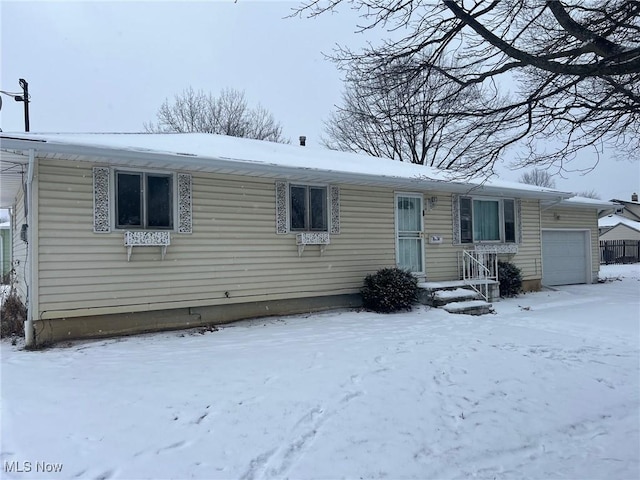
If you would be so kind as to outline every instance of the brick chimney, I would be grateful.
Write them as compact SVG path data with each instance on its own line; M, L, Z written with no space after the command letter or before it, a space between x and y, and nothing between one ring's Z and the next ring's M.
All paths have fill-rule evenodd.
M634 202L638 202L638 195L637 193L633 193L631 196L631 201Z
M299 139L300 146L306 146L306 136L300 136Z

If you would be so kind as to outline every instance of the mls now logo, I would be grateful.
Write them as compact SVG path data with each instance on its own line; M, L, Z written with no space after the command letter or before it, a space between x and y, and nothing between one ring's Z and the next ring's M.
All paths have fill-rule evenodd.
M10 462L4 461L4 472L9 473L27 473L31 472L44 473L58 473L62 471L63 467L63 463L54 463L38 461L36 463L28 461L21 462L15 461Z

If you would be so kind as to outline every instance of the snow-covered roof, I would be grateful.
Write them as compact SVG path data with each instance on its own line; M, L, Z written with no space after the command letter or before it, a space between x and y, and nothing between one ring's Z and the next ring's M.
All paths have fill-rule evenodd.
M640 205L640 202L631 200L633 201L618 199L612 199L611 201L626 205Z
M74 160L98 159L110 163L162 168L187 169L197 171L232 173L277 178L294 178L303 180L338 181L351 184L400 186L454 192L466 192L472 189L496 195L516 195L524 197L559 200L571 197L571 193L519 183L496 180L456 180L450 172L427 167L359 154L210 134L91 133L79 134L55 133L5 133L0 133L0 151L23 154L30 149L36 149L38 158L63 154Z
M640 231L640 222L632 220L622 216L615 214L610 214L610 215L603 217L598 220L598 225L600 228L607 227L614 227L620 224L625 225L635 230Z
M614 202L608 201L604 201L599 199L595 199L586 197L575 196L570 198L562 200L561 205L563 206L574 207L608 209L614 208L619 205Z

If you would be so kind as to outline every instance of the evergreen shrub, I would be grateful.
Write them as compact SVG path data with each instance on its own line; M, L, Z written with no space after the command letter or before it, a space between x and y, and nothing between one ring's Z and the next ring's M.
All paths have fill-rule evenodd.
M382 268L374 274L367 275L364 281L364 286L361 291L364 307L368 310L374 311L380 313L390 313L402 310L411 310L413 304L417 303L418 291L417 280L410 272L397 268Z
M500 296L504 298L514 297L522 292L522 278L520 269L512 263L499 261L498 264L498 276L499 280Z

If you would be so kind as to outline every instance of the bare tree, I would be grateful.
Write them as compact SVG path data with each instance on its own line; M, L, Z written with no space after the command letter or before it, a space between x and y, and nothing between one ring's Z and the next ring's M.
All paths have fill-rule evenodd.
M322 141L328 148L364 153L375 156L382 156L403 161L451 170L467 175L472 175L490 166L478 160L491 142L491 130L484 129L473 118L460 118L453 122L451 115L445 115L456 102L473 103L478 99L473 89L455 92L455 87L446 77L436 72L411 72L407 63L412 59L400 59L388 65L375 76L365 76L356 70L347 71L342 103L325 123L326 138Z
M435 72L445 76L455 87L452 98L462 91L474 90L479 99L473 103L455 102L451 110L441 113L453 120L473 119L479 128L493 129L492 141L481 157L493 163L510 147L524 145L526 153L515 161L518 166L555 164L560 167L584 148L592 148L599 152L606 144L637 160L640 150L640 2L624 0L467 0L305 0L293 14L317 16L344 4L361 12L360 31L381 28L397 37L355 52L345 47L338 48L332 58L344 68L352 68L364 77L376 77L381 68L400 59L417 58L417 62L408 62L408 73ZM558 148L548 148L549 140L560 141Z
M595 199L600 200L601 198L600 194L594 189L589 189L591 190L586 190L579 192L576 193L577 196L587 198Z
M195 91L190 87L175 96L173 102L164 101L157 113L157 124L149 123L144 125L146 131L150 132L211 133L264 140L282 143L289 143L282 135L282 127L265 108L260 105L254 108L249 107L243 92L232 89L223 89L218 97L206 93L201 90Z
M555 181L548 171L543 169L535 168L528 172L523 173L519 179L520 183L534 185L542 187L553 188L556 186Z

